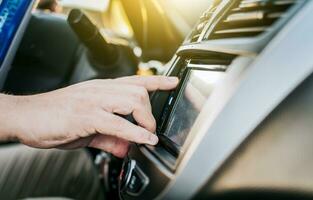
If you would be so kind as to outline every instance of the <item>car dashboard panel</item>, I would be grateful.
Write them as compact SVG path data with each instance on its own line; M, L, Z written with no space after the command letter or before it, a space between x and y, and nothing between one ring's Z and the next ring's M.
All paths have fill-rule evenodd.
M256 0L249 1L241 0L231 1L225 0L215 2L200 18L198 22L177 51L166 74L170 76L177 76L180 80L178 87L171 92L157 91L151 95L151 101L153 114L157 122L157 134L160 140L158 146L140 145L133 145L125 162L124 169L120 177L120 181L124 187L119 191L122 199L182 199L216 197L228 191L224 171L232 159L240 159L241 155L234 152L255 135L254 130L309 75L313 67L309 63L310 57L305 57L310 50L303 50L298 44L311 36L304 31L309 26L313 5L312 1L298 0ZM292 55L297 61L302 63L300 68L294 69L294 63L288 61L285 56ZM240 187L238 179L231 192L241 191L249 196L249 192ZM300 49L296 52L291 53L286 50L291 48ZM301 190L300 185L294 194ZM220 183L217 187L214 183ZM271 145L270 142L264 146Z

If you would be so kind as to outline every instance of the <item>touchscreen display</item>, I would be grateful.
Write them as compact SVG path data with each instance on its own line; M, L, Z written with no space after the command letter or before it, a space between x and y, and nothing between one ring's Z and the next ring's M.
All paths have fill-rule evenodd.
M187 73L186 78L175 103L172 111L169 118L167 126L164 133L170 140L180 147L184 144L185 140L197 117L201 109L205 103L219 79L223 76L224 72L216 71L191 70Z

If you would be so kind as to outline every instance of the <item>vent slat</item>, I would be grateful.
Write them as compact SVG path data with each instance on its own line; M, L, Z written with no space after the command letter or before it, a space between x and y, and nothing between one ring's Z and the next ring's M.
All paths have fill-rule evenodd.
M217 25L207 39L219 39L237 37L251 37L256 36L265 32L269 29L271 25L284 16L284 15L291 6L296 3L297 0L241 0L236 3L230 9Z
M259 34L267 30L267 27L250 27L248 28L244 28L232 29L228 29L217 31L215 32L214 37L211 38L213 39L229 38L234 37L248 37L253 36L257 34Z
M227 23L232 22L243 21L260 20L264 19L265 15L265 12L260 11L256 11L256 12L237 13L229 15L229 16L223 21Z
M237 33L252 33L265 31L268 28L266 27L250 27L248 28L244 28L232 29L228 29L224 30L216 31L216 34L223 34L228 33L226 34Z
M264 5L253 7L236 7L232 9L231 10L229 14L236 13L252 12L255 11L272 12L282 11L286 11L291 5L287 4L278 5L264 4Z

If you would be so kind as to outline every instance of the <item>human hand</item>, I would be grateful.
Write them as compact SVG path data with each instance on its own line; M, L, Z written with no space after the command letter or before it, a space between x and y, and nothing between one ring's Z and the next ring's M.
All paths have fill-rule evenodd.
M152 114L148 91L161 90L170 90L176 87L179 79L172 77L155 76L145 77L133 76L123 78L103 80L93 80L81 83L50 92L37 95L23 96L9 96L11 104L15 105L14 111L9 111L12 118L6 119L7 127L7 132L11 134L11 137L17 138L20 142L29 146L40 148L63 148L67 149L83 147L87 146L97 148L111 153L119 157L125 156L128 150L129 141L142 144L144 143L154 145L158 143L158 137L154 134L156 127L155 119ZM133 124L119 116L132 114L138 125Z

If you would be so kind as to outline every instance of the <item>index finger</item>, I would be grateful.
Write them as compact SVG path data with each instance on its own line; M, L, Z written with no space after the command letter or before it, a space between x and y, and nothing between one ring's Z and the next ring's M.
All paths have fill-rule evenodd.
M105 135L108 135L116 137L127 141L134 142L140 144L145 144L156 145L158 142L158 137L154 134L145 129L130 122L118 116L111 113L101 112L99 115L92 120L93 126L97 133Z
M148 91L163 90L169 90L174 89L177 85L179 81L177 77L157 76L131 76L127 77L124 77L116 79L114 80L120 83L134 84L135 85L145 87Z

